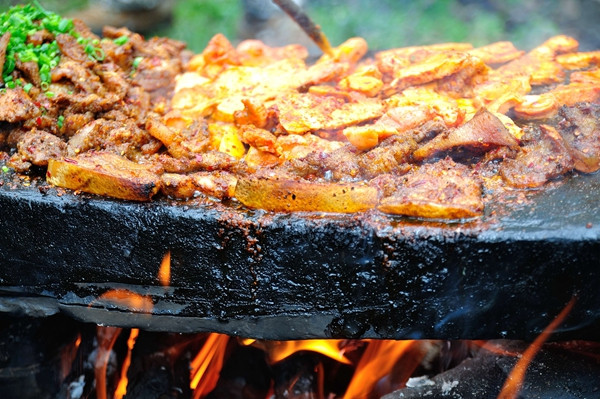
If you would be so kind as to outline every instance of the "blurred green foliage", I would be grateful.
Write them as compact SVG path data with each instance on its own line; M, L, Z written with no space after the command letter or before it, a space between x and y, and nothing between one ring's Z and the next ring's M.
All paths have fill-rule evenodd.
M534 17L529 19L522 29L514 29L511 23L512 11L523 7L505 7L502 1L433 1L383 0L374 1L364 0L313 0L309 7L309 12L330 38L332 43L337 44L349 37L356 36L364 37L373 49L429 44L449 41L458 42L470 42L477 46L501 40L509 40L521 47L531 47L540 43L538 32L543 32L545 38L558 33L559 29L547 16L536 17L536 13L530 13Z
M237 34L237 25L240 18L242 18L243 12L241 1L237 0L205 0L185 1L179 0L174 10L173 21L169 27L161 29L154 33L160 36L165 36L181 40L187 43L189 48L196 52L200 52L214 34L221 33L233 41Z
M560 33L570 34L581 40L583 47L600 48L600 30L596 29L600 16L600 0L431 0L412 1L407 0L307 0L306 11L322 28L334 46L353 36L365 37L372 50L403 46L418 45L449 41L470 42L477 46L500 40L509 40L522 49L531 49L551 36ZM243 11L242 0L176 0L172 23L151 33L185 41L191 50L200 52L213 35L220 32L235 42ZM68 13L87 5L87 0L38 0L47 8L60 13ZM18 0L0 0L0 9L19 2Z

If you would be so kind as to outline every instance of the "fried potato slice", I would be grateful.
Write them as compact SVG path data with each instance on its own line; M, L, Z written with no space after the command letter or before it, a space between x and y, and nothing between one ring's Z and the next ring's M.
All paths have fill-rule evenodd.
M237 45L236 49L241 64L249 66L259 66L269 64L279 60L292 58L305 59L308 57L308 51L304 46L297 44L293 44L281 47L271 47L263 43L261 40L249 39L241 42Z
M435 115L432 109L423 105L409 105L395 107L388 109L385 114L374 123L360 126L351 126L344 129L343 133L350 143L360 150L367 150L373 148L381 141L393 135L408 131L417 127L432 119Z
M554 36L522 56L488 73L488 80L477 85L474 89L475 94L485 105L490 111L505 113L511 108L524 101L523 97L530 92L532 84L541 84L554 83L562 81L564 74L559 63L554 61L555 57L563 53L577 50L578 42L574 39L567 36Z
M563 68L557 62L551 61L542 62L539 66L539 68L532 72L530 76L530 85L549 85L563 82L566 75Z
M343 142L323 139L316 135L309 133L302 135L284 135L277 137L277 144L276 142L277 153L287 160L301 158L306 156L313 151L318 151L328 153L336 150L344 146Z
M556 56L556 61L564 68L570 70L582 69L587 68L593 65L600 65L600 50L596 50L598 51L580 52L563 54Z
M299 179L281 178L243 177L238 180L234 196L247 207L279 212L309 211L343 213L359 212L374 208L378 201L378 192L376 188L356 183L318 183Z
M319 63L338 62L345 63L356 63L368 52L368 45L366 40L360 37L352 37L336 47L332 48L332 54L325 54L316 62Z
M160 187L160 181L159 176L150 171L150 167L133 162L116 154L103 152L88 152L74 158L66 158L49 161L46 177L49 183L57 186L120 199L139 201L148 201L156 194Z
M456 99L438 92L434 88L426 86L419 86L421 87L407 88L401 94L392 96L386 100L387 105L392 108L396 106L407 105L414 105L428 108L430 113L440 116L448 127L459 126L464 120L464 113L460 108ZM411 119L415 119L414 115Z
M415 46L391 49L378 52L375 55L375 61L378 68L383 73L387 75L394 75L397 70L405 67L413 63L428 57L434 54L445 53L470 51L474 47L469 43L442 43L423 46Z
M336 96L323 96L307 93L288 92L281 95L276 102L280 112L279 117L280 122L284 129L290 133L300 134L311 131L337 129L380 117L384 113L385 107L382 101L361 96L356 101L348 102Z
M250 171L256 171L258 168L266 166L273 166L281 164L284 161L279 156L270 152L260 150L254 147L249 147L248 151L244 157L244 161L246 165Z
M574 82L567 85L561 85L548 92L537 95L524 96L526 100L514 107L515 114L520 118L529 120L534 119L544 119L553 117L556 113L561 105L572 106L579 102L596 102L600 97L600 83L585 84L577 82Z
M408 87L428 83L452 75L466 69L472 70L475 73L481 69L476 67L470 68L479 64L483 65L481 60L466 53L456 52L458 53L442 53L434 54L423 61L395 71L393 80L390 84L390 89L386 90L386 94L391 95Z
M309 73L303 60L296 58L278 60L265 66L250 66L238 65L230 66L221 72L211 81L191 87L185 87L175 93L172 100L172 107L179 110L185 115L194 117L207 116L217 112L218 119L233 122L235 112L244 109L243 99L251 98L259 103L275 98L280 92L303 85Z
M523 101L523 97L531 91L531 88L529 76L507 76L499 75L494 73L489 81L476 86L474 90L476 98L486 106L490 111L496 112L505 113L511 108Z
M468 51L470 55L477 57L487 64L502 64L513 60L523 55L524 51L516 49L511 41L500 41L476 48Z
M482 215L484 209L481 182L470 174L468 167L464 165L455 163L449 159L444 159L432 164L427 164L416 170L410 172L403 177L404 183L390 196L382 199L377 207L381 212L422 218L445 219L459 219L470 218Z
M579 43L575 39L563 35L559 35L551 38L524 55L498 68L496 71L498 75L506 77L525 76L530 76L538 71L543 64L554 60L558 55L574 51L578 48Z
M381 72L373 65L369 65L358 69L358 70L342 79L339 83L339 87L344 90L359 92L369 97L374 97L379 93L383 85Z
M583 71L579 71L573 72L570 76L570 83L578 83L594 85L600 85L600 67L592 69Z
M514 107L514 112L517 117L521 119L531 120L546 119L552 117L558 111L559 105L555 98L547 93L540 95L527 95L523 97L523 101Z

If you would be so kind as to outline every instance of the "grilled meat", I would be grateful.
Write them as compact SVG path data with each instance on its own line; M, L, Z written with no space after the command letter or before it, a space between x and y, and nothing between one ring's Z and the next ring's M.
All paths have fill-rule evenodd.
M426 164L421 167L406 174L397 189L389 196L382 199L379 204L378 209L387 213L417 217L443 219L459 219L480 216L483 212L482 185L478 178L474 177L470 172L467 166L456 163L447 158L432 164Z
M523 140L523 145L514 159L508 158L503 161L500 167L500 174L511 186L521 188L534 188L542 186L549 180L560 176L573 169L573 161L563 139L553 127L545 125L540 125L539 129L529 129Z
M73 28L67 32L30 31L28 41L41 46L55 40L61 55L50 66L18 58L0 96L1 143L13 151L8 165L23 173L32 165L48 168L48 181L59 186L125 199L146 201L159 194L184 200L201 196L217 200L233 197L247 206L276 211L354 212L377 209L381 212L421 218L469 218L482 215L485 201L482 185L502 183L512 188L536 188L575 169L587 173L600 169L598 52L577 53L577 41L567 36L555 36L527 53L504 41L477 48L467 43L451 43L387 50L365 59L367 44L362 38L351 38L307 66L307 50L297 44L274 49L252 39L234 47L223 35L216 35L201 54L191 55L180 42L163 38L146 39L124 28L105 28L102 41L79 21L65 21ZM7 33L0 37L0 62L12 62Z
M575 169L588 173L594 172L600 169L600 106L597 104L579 103L572 107L563 106L558 112L562 119L559 123L559 132L564 140L568 150L573 158Z

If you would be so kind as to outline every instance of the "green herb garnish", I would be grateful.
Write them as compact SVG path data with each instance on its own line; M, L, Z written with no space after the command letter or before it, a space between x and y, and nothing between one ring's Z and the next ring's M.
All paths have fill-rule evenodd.
M127 36L121 36L113 40L114 43L120 46L125 44L129 41L129 37Z
M143 61L144 57L138 56L139 57L135 57L132 63L132 69L130 75L133 76L137 70L141 62Z
M61 115L59 117L58 115L57 122L57 126L60 130L63 126L64 124L64 117L65 116Z
M97 40L91 40L83 37L74 29L74 25L71 19L64 18L57 14L46 10L36 2L32 4L13 7L0 15L0 36L8 32L11 36L7 47L4 65L2 71L2 77L7 88L14 88L9 83L12 79L12 73L16 65L17 59L23 62L37 62L43 91L47 91L51 82L50 72L60 61L60 50L56 41L48 42L38 45L28 42L28 37L44 29L54 35L65 33L76 38L91 59L102 61L105 55Z

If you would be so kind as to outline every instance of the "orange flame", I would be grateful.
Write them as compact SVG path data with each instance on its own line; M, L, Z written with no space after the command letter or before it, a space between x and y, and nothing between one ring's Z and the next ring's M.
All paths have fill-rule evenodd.
M131 363L132 352L137 338L139 334L139 329L133 328L128 339L127 344L128 351L126 357L123 362L121 370L121 376L114 395L114 399L122 399L125 395L127 391L128 380L127 375L128 370Z
M226 334L211 333L200 351L191 363L191 378L190 387L193 391L193 398L196 399L203 397L212 391L215 387L218 381L221 370L223 366L225 352L229 338Z
M108 291L101 295L98 299L107 302L111 303L117 306L123 306L128 308L128 310L135 311L142 313L150 313L153 308L153 304L151 298L136 293L125 289L114 289Z
M500 393L497 399L513 399L518 397L518 394L522 386L528 366L539 351L544 342L548 339L553 332L563 321L573 308L576 299L574 296L565 307L534 341L527 349L516 364L506 380Z
M352 364L344 355L344 351L340 349L341 340L295 340L293 341L275 341L263 342L262 345L266 347L269 357L271 363L276 363L299 351L303 351L303 350L316 352L324 355L344 364Z
M77 337L73 343L62 348L60 358L60 371L59 375L60 381L63 381L68 375L71 371L73 364L73 362L76 356L82 340L81 334L77 334Z
M169 250L164 256L159 269L158 276L161 285L167 287L165 286L169 286L171 277L171 254Z
M94 366L94 372L96 380L96 395L97 399L107 399L106 374L107 367L111 351L121 331L122 328L98 326L97 330L98 348Z
M368 340L369 344L357 365L354 375L343 397L345 399L354 399L365 398L379 380L389 374L392 369L413 345L417 341L409 340L400 341L386 340L378 341L372 340ZM417 359L413 356L410 360L410 364L403 376L404 382L409 378L421 359Z

